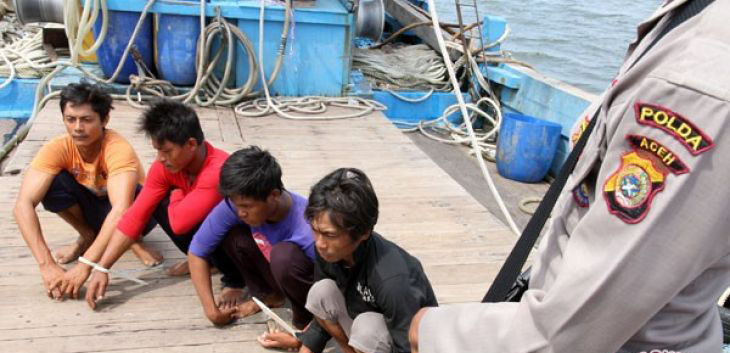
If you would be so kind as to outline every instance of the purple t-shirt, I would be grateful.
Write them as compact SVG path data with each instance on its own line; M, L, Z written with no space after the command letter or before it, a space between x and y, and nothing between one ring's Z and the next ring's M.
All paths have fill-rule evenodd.
M307 204L307 199L293 192L289 192L292 198L292 205L286 217L277 223L265 223L259 227L251 227L252 234L260 233L267 239L272 246L283 241L291 242L297 245L310 259L314 260L314 242L311 228L304 215ZM206 257L212 253L223 240L230 229L237 225L245 224L237 215L235 207L228 198L224 198L208 215L194 236L189 248L190 252L199 257Z

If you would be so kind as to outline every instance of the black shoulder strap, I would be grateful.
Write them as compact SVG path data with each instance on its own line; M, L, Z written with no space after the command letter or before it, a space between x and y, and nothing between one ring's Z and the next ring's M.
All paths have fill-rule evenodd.
M483 302L498 302L503 301L515 281L519 275L524 264L539 235L551 213L560 194L566 183L569 176L573 171L590 135L598 119L600 107L595 113L587 128L583 133L566 160L558 176L553 182L509 255L482 301ZM641 54L634 64L666 34L707 7L714 0L690 0L676 9L669 23Z
M503 300L519 274L529 254L552 211L563 188L576 165L579 157L585 146L597 122L600 109L597 109L587 128L583 133L566 160L558 176L553 182L513 248L482 302L499 302Z

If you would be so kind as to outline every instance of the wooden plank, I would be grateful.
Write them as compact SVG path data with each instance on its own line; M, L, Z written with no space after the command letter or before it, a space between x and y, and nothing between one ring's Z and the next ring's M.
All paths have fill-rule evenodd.
M271 151L281 164L287 189L307 196L310 186L336 167L351 166L362 168L372 180L380 200L380 217L376 230L419 258L441 303L473 302L480 299L516 238L509 230L431 160L406 136L396 129L378 112L362 118L334 121L291 121L272 116L257 118L236 117L228 108L198 109L207 140L216 146L230 152L249 144L255 144ZM60 303L48 300L40 283L38 268L18 231L11 213L22 177L20 174L0 176L0 208L9 210L0 214L0 296L0 344L7 352L95 352L118 351L141 352L265 352L254 340L264 329L264 317L257 315L222 329L212 327L204 316L193 287L187 278L170 278L158 270L138 272L151 285L140 286L125 280L113 279L107 296L95 313L82 301L70 300ZM22 170L46 140L63 132L58 102L54 100L42 110L26 141L21 144L9 165ZM144 136L135 130L140 111L121 102L116 102L109 126L124 135L135 147L144 165L149 166L157 154ZM71 242L76 238L72 228L55 215L39 207L38 212L45 238L52 250ZM158 228L144 239L146 244L162 253L168 267L184 257ZM142 266L132 254L126 253L114 269L144 270ZM220 288L219 274L213 281L216 291ZM290 315L288 309L277 309L285 316ZM330 114L342 113L342 109L334 108Z

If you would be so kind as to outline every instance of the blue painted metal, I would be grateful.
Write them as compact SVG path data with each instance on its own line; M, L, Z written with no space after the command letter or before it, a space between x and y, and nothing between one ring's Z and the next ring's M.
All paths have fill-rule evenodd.
M29 118L32 112L33 108L35 93L39 80L35 79L14 79L10 84L0 90L0 118L10 118L14 119L25 120Z
M141 14L121 11L109 11L108 22L108 30L104 41L97 51L98 61L106 78L111 77L115 70L129 41ZM135 41L135 45L142 57L143 61L148 68L152 68L153 61L152 56L153 52L152 47L152 17L148 15L145 19L141 27L138 35ZM125 61L119 75L117 77L116 82L123 83L129 83L129 75L139 73L130 53ZM102 20L100 15L94 27L94 36L97 37L101 29Z
M297 22L293 37L288 40L283 64L278 77L270 88L273 94L293 96L315 95L336 96L341 95L348 80L350 65L350 57L352 41L350 27L305 23ZM283 22L269 21L264 24L264 58L263 63L267 79L273 70L279 46ZM241 85L247 80L250 70L246 51L240 47L237 51L237 84ZM250 38L258 38L258 21L238 20L238 26ZM254 56L258 59L258 40L253 40ZM255 89L262 89L260 79Z
M489 66L485 68L483 65L480 65L483 74L490 80L501 85L511 89L519 89L521 85L524 75L517 74L512 70L504 66Z
M349 79L355 16L348 12L338 0L317 0L312 7L295 9L292 26L282 68L275 82L271 85L270 90L274 95L295 96L314 95L337 96L342 95ZM253 55L258 59L259 15L259 1L211 1L206 4L206 16L214 16L217 8L222 16L235 23L252 42L254 49ZM280 5L267 4L264 19L264 56L263 65L267 78L271 75L279 47L284 18L284 8ZM160 0L151 7L151 12L180 15L199 16L199 3ZM237 85L245 83L250 75L246 49L239 45L236 50L235 80ZM108 7L115 10L134 11L141 11L147 1L143 0L108 0ZM260 78L255 90L262 89Z
M557 123L562 126L561 137L556 156L550 170L553 175L558 173L570 150L569 139L571 129L582 113L589 105L594 96L562 83L555 81L529 70L521 71L509 65L500 65L501 69L521 78L519 88L516 89L499 85L500 98L504 112L517 112L528 115L537 116L543 119Z
M457 103L456 96L451 92L435 92L427 99L421 102L410 102L399 99L389 92L374 90L371 98L385 105L388 109L383 112L387 118L394 121L413 123L426 120L432 120L441 116L446 108ZM410 99L417 99L427 94L427 91L395 91L400 95ZM448 119L451 123L458 124L462 122L461 113L457 112L449 115ZM469 94L463 93L463 98L467 103L472 100Z
M498 173L504 177L514 180L525 182L537 182L542 180L547 173L553 161L560 137L561 125L559 124L516 113L505 113L503 117L497 147L496 161Z
M200 32L200 20L196 17L192 16L161 14L155 14L154 39L154 60L160 77L176 85L183 86L193 86L196 79L196 71L195 57L197 50L197 42Z
M341 25L349 25L351 15L338 0L317 0L312 7L295 9L297 23L311 23ZM205 5L205 12L208 17L214 16L216 8L220 8L222 17L253 20L258 20L259 14L259 1L255 0L239 1L218 1L212 0ZM148 10L153 13L163 13L179 15L190 15L199 16L199 4L182 1L159 0ZM107 6L111 10L141 12L146 4L147 0L108 0ZM283 7L266 3L267 8L265 20L283 21L284 16Z
M480 65L481 69L486 78L495 84L504 113L518 113L534 116L557 123L562 126L561 136L555 158L550 169L551 174L557 174L568 155L570 149L569 138L570 131L581 113L587 108L593 96L568 85L548 78L529 69L519 70L508 64L488 65ZM487 43L492 43L501 37L506 29L506 20L497 16L484 16L482 31L483 40ZM501 50L500 45L487 49L493 53Z
M482 36L485 46L496 41L503 35L506 30L507 23L505 19L501 17L497 16L485 16L483 19L482 32L483 30ZM497 52L502 49L499 44L490 48L486 49L487 52Z

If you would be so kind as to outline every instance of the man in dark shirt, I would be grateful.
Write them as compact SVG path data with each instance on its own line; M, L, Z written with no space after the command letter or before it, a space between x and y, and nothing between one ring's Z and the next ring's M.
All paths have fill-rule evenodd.
M345 353L411 352L407 334L411 319L420 308L437 305L435 295L419 261L397 245L385 239L373 230L378 218L378 201L369 179L362 171L352 168L341 168L327 175L312 188L305 214L311 224L316 246L315 282L309 292L306 307L316 318L298 338L298 342L289 346L299 346L299 352L321 352L328 340L333 337ZM284 333L264 334L259 340L266 347L284 346Z

